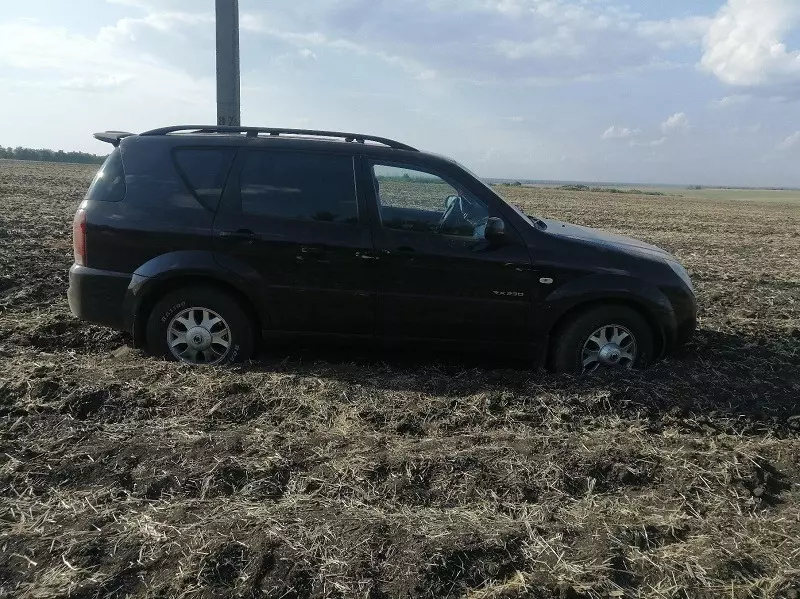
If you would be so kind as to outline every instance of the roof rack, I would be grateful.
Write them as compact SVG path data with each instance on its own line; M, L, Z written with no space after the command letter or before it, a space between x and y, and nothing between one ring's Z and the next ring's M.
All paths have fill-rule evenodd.
M261 133L267 134L271 136L288 135L304 135L308 136L341 138L348 142L363 143L370 141L382 144L392 148L397 149L417 152L418 150L408 145L391 139L375 136L343 132L300 129L252 127L205 125L178 125L151 130L140 134L142 136L154 136L180 132L213 133L246 133L248 137L256 137Z

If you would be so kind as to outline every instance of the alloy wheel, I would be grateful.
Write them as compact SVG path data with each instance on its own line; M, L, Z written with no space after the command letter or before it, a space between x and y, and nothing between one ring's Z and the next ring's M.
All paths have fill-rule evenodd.
M212 365L221 362L227 355L231 346L231 334L227 323L219 314L207 308L201 307L191 307L180 312L171 320L167 329L167 343L171 353L179 361L194 365Z
M632 368L637 359L637 347L635 337L628 328L616 324L609 324L599 328L590 335L583 345L581 356L583 373L593 372L602 367L611 368Z

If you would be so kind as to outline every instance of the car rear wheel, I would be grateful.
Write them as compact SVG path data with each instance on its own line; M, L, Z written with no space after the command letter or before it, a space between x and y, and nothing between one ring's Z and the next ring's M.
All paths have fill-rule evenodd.
M154 306L147 323L147 345L151 354L193 365L211 365L244 361L251 357L254 347L254 335L250 320L245 311L234 298L219 290L207 287L189 287L171 292L164 297Z
M639 368L646 366L653 351L653 333L648 323L637 311L623 306L612 305L593 308L575 317L556 333L551 353L551 368L557 372L589 374L604 370Z

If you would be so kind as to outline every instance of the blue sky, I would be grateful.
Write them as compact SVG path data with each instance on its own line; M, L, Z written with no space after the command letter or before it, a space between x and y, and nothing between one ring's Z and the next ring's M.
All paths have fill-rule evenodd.
M418 147L450 155L486 177L700 184L800 186L800 0L317 0L241 0L242 121L251 124L349 130L394 137ZM28 0L5 2L0 21L0 145L22 145L104 152L107 148L90 137L93 131L108 129L138 131L168 124L215 121L213 0Z

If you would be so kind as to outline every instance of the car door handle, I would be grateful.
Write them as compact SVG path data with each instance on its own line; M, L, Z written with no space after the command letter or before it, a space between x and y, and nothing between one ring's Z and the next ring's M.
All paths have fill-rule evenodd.
M233 239L249 240L250 241L258 239L259 237L255 232L249 229L239 229L235 231L220 231L219 236L224 238Z
M377 256L375 256L368 252L356 252L356 257L365 260L377 260L380 258Z
M324 248L312 246L300 246L299 252L295 257L296 261L301 262L313 262L323 264L327 264L331 262L328 256L328 252Z

